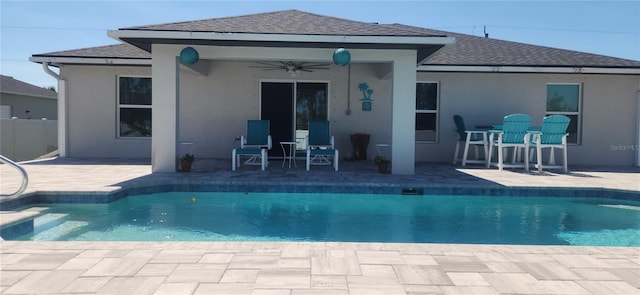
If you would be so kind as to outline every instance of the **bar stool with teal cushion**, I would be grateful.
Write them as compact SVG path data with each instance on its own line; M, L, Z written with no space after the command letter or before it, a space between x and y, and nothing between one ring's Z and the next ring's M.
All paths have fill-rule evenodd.
M570 123L570 117L563 115L552 115L544 118L540 131L533 133L533 139L531 142L531 148L535 147L537 162L535 166L541 173L543 168L557 169L562 168L566 174L568 172L567 153L567 129ZM562 150L563 156L563 165L556 165L554 156L556 148ZM549 148L549 160L546 165L543 162L542 149Z
M456 131L458 134L458 138L455 149L454 154L453 164L456 164L459 159L458 157L460 144L464 143L463 155L461 159L463 167L468 163L478 163L485 164L487 157L487 130L467 130L462 116L458 115L454 115L454 122L456 126ZM475 159L468 159L468 154L469 146L474 146L475 154ZM478 155L478 146L482 146L484 154L484 159L480 159Z
M529 139L530 135L528 131L531 120L530 116L525 114L512 114L504 117L501 130L493 130L489 131L489 151L488 155L487 168L492 165L497 166L499 170L503 170L506 167L523 167L527 172L529 169L529 161L528 153L530 141ZM513 148L514 160L509 164L505 164L503 154L505 148ZM515 156L521 148L524 150L524 155L522 163L516 163ZM494 146L498 149L496 162L492 162L492 154Z

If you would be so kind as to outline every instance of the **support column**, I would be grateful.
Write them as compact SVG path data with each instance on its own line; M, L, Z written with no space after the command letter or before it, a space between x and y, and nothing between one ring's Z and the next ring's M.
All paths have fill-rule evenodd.
M170 47L159 45L153 45L152 52L152 150L151 154L152 170L153 173L162 172L176 172L177 158L178 114L179 71L176 51Z
M395 58L393 63L392 118L392 174L407 175L411 175L415 174L415 107L416 85L416 51L408 51Z
M59 156L62 158L67 157L67 126L68 122L67 117L67 107L66 84L66 80L58 79L58 99L57 103L58 121L58 135L58 146Z
M636 139L634 148L635 150L635 165L636 167L640 167L640 79L638 79L637 103L636 112Z

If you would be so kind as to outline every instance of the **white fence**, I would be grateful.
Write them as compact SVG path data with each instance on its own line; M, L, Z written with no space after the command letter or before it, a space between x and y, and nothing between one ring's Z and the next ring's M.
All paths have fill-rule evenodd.
M0 133L0 154L14 161L23 161L32 160L53 151L57 149L57 120L38 120L16 119L1 119L0 124L1 128Z

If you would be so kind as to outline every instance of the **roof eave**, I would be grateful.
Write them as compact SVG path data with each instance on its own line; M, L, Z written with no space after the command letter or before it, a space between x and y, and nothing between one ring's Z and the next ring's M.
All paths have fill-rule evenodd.
M57 96L51 96L41 95L37 94L20 92L10 91L0 90L1 93L9 94L26 96L33 97L48 99L53 99L53 100L57 99Z
M302 43L324 43L347 44L385 44L408 45L422 46L427 45L445 45L455 43L455 38L451 37L429 36L384 36L320 35L273 34L237 33L203 32L171 31L152 31L130 30L112 30L107 33L111 37L122 42L132 39L152 39L189 40L228 41L253 42L279 42Z
M417 71L440 72L453 72L502 73L552 73L575 74L611 74L634 75L640 75L640 68L606 67L578 66L569 66L565 67L559 66L480 66L450 65L420 65Z
M152 65L151 59L131 58L102 57L66 57L44 56L33 56L28 59L32 62L41 63L47 62L52 65L57 66L64 64L75 64L98 65L125 65L148 66Z

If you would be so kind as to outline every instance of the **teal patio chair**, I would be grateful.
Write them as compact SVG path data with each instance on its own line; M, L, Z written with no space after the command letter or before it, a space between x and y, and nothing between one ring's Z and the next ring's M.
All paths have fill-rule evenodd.
M478 163L485 164L486 162L488 149L487 148L487 130L467 130L462 116L458 115L454 115L454 122L456 126L456 131L458 134L458 138L455 149L453 163L455 165L460 158L458 157L460 145L464 143L464 148L461 160L462 162L462 166L466 166L467 163ZM468 154L469 146L474 146L475 154L475 159L468 159ZM478 155L478 147L483 146L484 159L480 159Z
M570 117L563 115L552 115L543 118L543 122L540 131L533 133L533 139L531 142L531 148L535 147L536 151L537 164L535 165L540 173L543 168L557 169L562 168L566 174L568 172L567 153L567 129L570 123ZM563 157L563 165L555 165L554 148L562 149ZM549 147L549 160L546 165L543 164L542 149L544 149Z
M245 165L260 165L263 172L268 165L267 152L272 146L272 141L270 133L270 120L247 120L247 132L246 136L241 136L240 141L241 147L232 149L232 171L235 171L240 165L240 160L242 155L249 156L249 159L245 161Z
M523 167L527 172L529 169L528 154L530 139L529 141L530 134L528 130L531 119L529 115L523 114L512 114L504 117L501 130L493 130L489 131L489 148L488 159L486 164L487 168L492 165L497 166L499 170L503 170L504 167ZM513 159L511 164L505 164L503 153L505 148L513 148ZM519 152L520 148L524 150L524 157L523 163L516 163L516 156ZM497 162L492 162L492 154L494 146L497 150Z
M332 157L334 170L338 172L338 163L339 153L334 144L334 138L331 134L329 121L309 121L308 125L309 131L307 138L306 161L306 170L310 171L310 165L331 165L331 159Z

